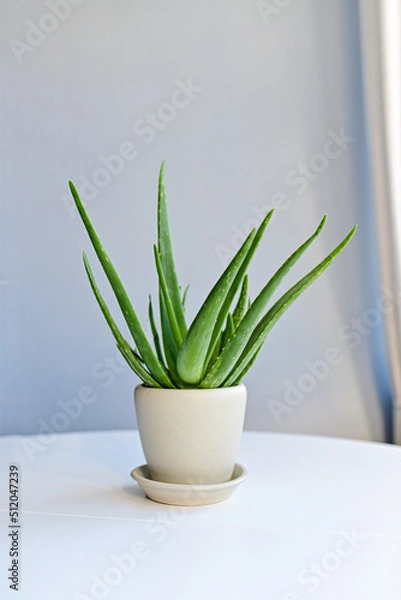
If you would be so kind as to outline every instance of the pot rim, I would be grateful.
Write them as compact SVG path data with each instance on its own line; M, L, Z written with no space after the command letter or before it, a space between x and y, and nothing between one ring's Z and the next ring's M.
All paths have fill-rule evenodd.
M139 389L150 390L153 392L164 393L172 393L176 394L180 392L200 394L211 393L226 393L232 390L239 390L241 389L246 390L246 386L242 383L234 386L211 388L161 388L146 386L143 384L139 384L135 386L134 391Z

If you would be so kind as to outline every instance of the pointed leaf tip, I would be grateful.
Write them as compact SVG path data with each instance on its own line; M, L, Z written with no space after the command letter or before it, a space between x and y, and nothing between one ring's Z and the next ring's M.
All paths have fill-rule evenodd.
M326 223L327 219L327 214L325 214L322 219L316 231L317 234L319 234L322 230Z

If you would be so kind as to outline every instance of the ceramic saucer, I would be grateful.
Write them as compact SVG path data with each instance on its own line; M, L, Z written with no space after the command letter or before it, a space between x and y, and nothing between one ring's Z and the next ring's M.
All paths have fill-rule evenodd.
M157 502L165 504L183 506L197 506L218 503L228 499L239 485L244 482L248 475L245 467L237 463L234 468L232 478L226 482L214 484L190 485L160 482L151 479L149 473L147 465L139 466L131 472L131 476L138 484L148 497Z

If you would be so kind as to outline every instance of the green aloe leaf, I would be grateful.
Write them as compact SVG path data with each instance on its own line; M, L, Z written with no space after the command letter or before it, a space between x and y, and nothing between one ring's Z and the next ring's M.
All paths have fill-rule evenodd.
M154 245L154 253L157 272L159 281L159 285L163 296L166 308L170 326L174 339L176 346L180 347L183 339L181 333L170 295L162 265L160 255L156 245Z
M190 286L188 285L187 285L184 291L182 298L182 304L184 312L185 313L186 302L188 291Z
M325 270L348 243L355 233L356 226L331 253L269 308L268 303L286 275L321 232L326 220L325 216L316 231L287 259L266 284L252 303L249 297L247 270L274 211L270 211L259 226L250 233L206 298L188 330L185 317L185 304L188 287L183 291L178 281L169 226L163 160L158 179L157 242L154 248L155 262L157 271L161 335L156 324L152 300L150 296L148 312L153 344L149 342L120 278L102 244L73 183L68 182L77 209L133 339L133 343L126 340L114 320L99 290L85 253L84 258L85 269L95 298L116 342L117 347L130 367L147 386L170 388L213 388L237 385L254 363L271 329L289 307Z
M145 362L147 367L153 378L159 382L164 387L171 387L171 382L166 371L154 353L123 285L108 255L103 246L79 196L74 184L70 181L69 186L78 211L88 234L91 242L115 295L126 322L135 342L139 352Z
M235 326L233 316L230 312L227 316L227 322L226 327L223 333L222 338L221 347L221 351L223 350L231 336L232 336L235 330Z
M245 275L242 286L239 298L236 306L234 310L232 315L233 319L234 330L237 328L244 315L246 309L248 294L248 277L249 276Z
M251 305L238 327L207 374L202 383L202 387L219 387L228 375L245 347L254 329L265 310L267 304L281 283L284 277L288 274L291 269L313 242L320 234L326 222L326 216L324 216L316 231L287 259L265 286Z
M237 377L231 377L231 375L228 379L231 383L226 385L225 383L224 387L233 386L239 385L242 381L243 378L255 362L258 355L263 346L263 344L261 344L258 350L257 350L249 361L244 368Z
M223 339L224 331L221 331L218 337L217 342L215 345L215 348L213 353L210 359L207 370L212 366L221 352L223 345Z
M242 282L250 263L268 225L275 211L271 210L265 217L257 230L247 254L229 290L226 296L223 304L217 317L206 360L206 365L210 365L210 359L214 352L215 345L216 345L219 333L222 328L236 293Z
M224 385L229 385L238 380L238 376L243 376L251 366L254 356L260 349L264 343L268 334L277 321L298 297L324 272L333 261L342 251L352 238L358 226L355 226L339 245L319 264L280 298L261 320L253 332L251 337L240 358L226 381L224 381Z
M160 256L161 265L165 276L168 293L178 325L182 340L187 331L183 302L181 298L180 287L178 281L174 259L173 251L168 219L165 179L164 173L165 171L165 161L163 161L160 170L158 188L158 249Z
M160 362L164 365L164 359L161 347L160 338L156 325L154 315L152 299L149 294L149 303L148 310L149 320L150 324L156 352L158 358Z
M159 290L160 319L161 325L163 346L170 377L177 388L178 387L182 387L182 385L176 369L176 362L178 351L171 329L164 298L161 290Z
M249 235L211 291L197 314L192 324L185 337L177 358L177 371L180 378L184 383L194 385L198 384L201 380L209 347L217 318L229 292L232 284L246 256L255 236L255 229Z
M131 368L146 385L153 387L162 387L160 383L155 379L151 375L143 366L141 362L136 356L123 336L116 325L99 290L92 272L89 262L85 253L84 252L83 257L86 272L93 292L100 308L117 343L118 348Z
M116 343L117 348L125 359L128 365L147 387L156 387L160 388L165 386L162 386L152 378L148 372L145 368L140 369L137 364L133 364L132 359L132 353L129 352L130 349L129 344L123 346L118 343Z
M143 364L145 364L142 358L137 351L137 349L135 348L130 350L132 351L132 352L136 358L138 360Z

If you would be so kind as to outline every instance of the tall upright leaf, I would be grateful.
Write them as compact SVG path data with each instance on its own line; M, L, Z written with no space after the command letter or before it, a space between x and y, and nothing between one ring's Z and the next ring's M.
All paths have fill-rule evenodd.
M109 257L102 244L73 183L69 181L69 186L75 203L80 216L86 229L93 247L112 288L124 317L130 331L134 339L138 349L152 376L156 380L163 386L170 387L171 382L166 371L154 353L123 285Z
M156 246L154 246L154 253L156 266L159 282L160 289L163 296L171 331L173 335L177 347L180 347L182 343L182 335L179 326L177 316L175 312L164 272L163 269L159 252Z
M166 282L168 292L176 319L181 333L181 339L185 336L187 329L182 299L175 266L173 251L168 219L165 180L164 171L165 173L165 161L163 161L160 170L158 188L158 250L160 255L160 259Z

